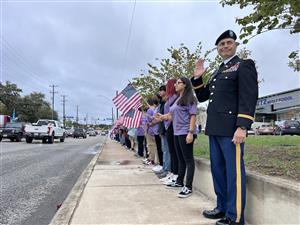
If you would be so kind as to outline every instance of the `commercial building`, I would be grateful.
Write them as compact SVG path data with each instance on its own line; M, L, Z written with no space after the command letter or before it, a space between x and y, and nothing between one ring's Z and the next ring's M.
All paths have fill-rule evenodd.
M286 120L294 119L296 120L300 120L300 88L295 89L270 95L264 96L259 98L257 102L255 117L255 122L268 122Z
M284 120L289 120L294 119L300 121L300 88L274 94L261 97L258 99L256 108L255 117L255 122L272 122ZM205 107L198 107L197 123L202 125L202 128L205 128L207 115Z

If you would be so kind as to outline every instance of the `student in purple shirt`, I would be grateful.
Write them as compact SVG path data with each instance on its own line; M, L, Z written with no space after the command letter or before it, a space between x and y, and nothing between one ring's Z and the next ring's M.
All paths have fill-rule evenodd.
M163 184L168 185L174 184L176 182L178 175L178 159L174 143L174 133L172 121L165 120L167 121L163 121L165 129L166 129L166 138L169 152L170 156L170 172L171 172L167 177L162 179ZM170 112L170 106L172 106L175 102L179 96L176 94L175 85L175 84L177 80L174 78L168 80L166 86L166 102L164 106L163 112L160 113L162 114L166 114Z
M146 133L147 145L149 154L148 163L145 164L150 165L154 165L155 163L155 157L157 153L155 138L154 126L153 128L152 123L152 122L154 118L154 110L156 106L155 107L154 101L151 97L150 99L148 99L147 103L149 107L146 112L146 122L147 120Z
M178 195L178 197L183 198L190 196L192 193L192 186L195 168L193 153L193 147L195 135L197 107L197 101L194 95L191 83L189 79L185 77L181 77L176 81L175 88L178 95L179 93L179 97L176 101L170 108L170 113L159 116L163 120L172 120L173 124L174 134L174 139L175 147L179 162L179 166L178 175L177 179L175 183L168 186L173 187L183 187L181 191ZM186 173L186 182L184 186L184 179Z
M146 119L146 117L144 113L142 117L140 126L136 129L136 133L135 135L137 136L138 148L138 156L143 157L144 155L144 151L145 145L144 147L145 133ZM138 110L143 112L143 111L142 108L138 108L140 109Z

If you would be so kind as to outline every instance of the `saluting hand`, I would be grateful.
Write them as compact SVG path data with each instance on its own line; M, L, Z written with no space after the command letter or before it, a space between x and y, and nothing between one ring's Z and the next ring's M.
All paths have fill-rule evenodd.
M207 68L204 68L204 61L203 59L199 59L195 62L194 77L194 78L198 78L202 76L207 70Z
M235 145L240 144L244 142L245 142L247 131L240 128L237 128L237 129L234 134L232 141Z

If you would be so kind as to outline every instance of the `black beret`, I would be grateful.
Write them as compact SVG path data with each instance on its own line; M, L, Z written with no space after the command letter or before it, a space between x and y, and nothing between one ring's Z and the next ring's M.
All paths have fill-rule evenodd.
M226 30L228 31L223 32L217 39L215 43L215 45L219 45L217 44L223 39L227 38L231 38L235 40L237 39L237 37L235 33L233 32L235 31L230 30Z

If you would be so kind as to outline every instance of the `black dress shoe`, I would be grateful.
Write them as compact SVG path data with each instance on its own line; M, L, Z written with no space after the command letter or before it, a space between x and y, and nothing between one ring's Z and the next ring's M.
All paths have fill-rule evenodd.
M212 210L204 210L203 212L203 216L210 219L218 219L223 218L225 217L225 213L223 212L222 212L216 208Z
M234 221L231 221L231 220L227 218L224 218L216 222L216 225L244 225L244 223L240 223L242 222L238 223Z

